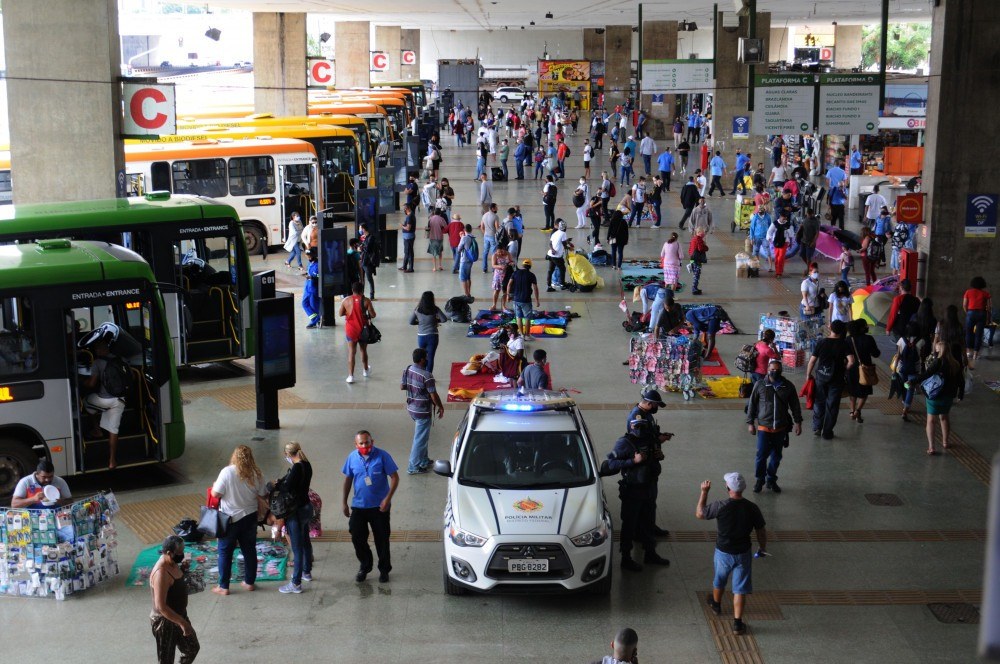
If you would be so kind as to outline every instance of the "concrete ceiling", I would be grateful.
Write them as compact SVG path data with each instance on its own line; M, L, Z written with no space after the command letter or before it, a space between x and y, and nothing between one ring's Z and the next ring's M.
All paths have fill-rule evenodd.
M631 0L379 0L367 3L341 0L211 0L208 7L270 12L301 12L330 15L335 20L364 20L379 24L400 25L405 28L490 30L524 25L531 30L530 22L535 21L535 28L556 29L595 27L637 23L638 2ZM881 3L876 0L757 0L758 11L771 11L771 26L820 24L835 21L847 24L870 23L879 21ZM710 27L712 2L708 0L662 0L643 3L644 20L685 20L697 22L699 29ZM931 17L931 0L890 0L890 22L928 21ZM720 11L732 11L740 0L718 0ZM546 12L552 12L553 19L545 19Z

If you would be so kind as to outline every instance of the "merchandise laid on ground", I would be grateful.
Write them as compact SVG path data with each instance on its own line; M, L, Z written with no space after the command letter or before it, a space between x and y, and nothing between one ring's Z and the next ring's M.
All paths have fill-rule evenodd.
M217 540L201 542L189 542L185 544L184 555L189 562L189 568L185 573L185 581L189 594L202 591L206 588L218 584L219 578ZM258 565L257 582L284 581L289 563L289 552L287 546L279 542L260 539L255 543ZM155 564L162 554L160 544L143 550L137 555L125 583L130 587L148 587L150 574ZM237 551L234 556L232 567L232 578L243 579L245 560L241 551Z
M530 316L530 336L537 337L564 338L567 334L567 328L571 319L579 317L579 314L568 311L531 311ZM489 337L496 333L500 328L515 322L514 313L510 309L499 312L488 310L479 310L470 326L466 337Z

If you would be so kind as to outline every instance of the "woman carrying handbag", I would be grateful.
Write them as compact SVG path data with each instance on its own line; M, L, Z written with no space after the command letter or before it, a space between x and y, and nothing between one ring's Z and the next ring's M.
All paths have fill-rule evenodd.
M880 351L873 337L868 333L869 329L867 322L863 319L857 319L848 324L850 339L849 351L854 355L856 362L847 370L847 385L851 408L850 416L852 420L863 423L862 410L868 397L872 395L874 386L878 383L876 369L872 359L880 356Z
M343 299L338 314L340 318L345 318L345 335L349 345L347 383L355 383L354 373L357 349L360 345L364 377L369 377L371 373L367 349L368 344L377 342L372 340L371 333L364 330L370 326L370 321L377 316L370 299L363 296L363 285L359 280L351 284L352 296Z
M224 534L218 538L218 557L219 585L211 590L222 596L230 595L229 586L231 576L233 551L237 543L244 558L244 579L241 585L248 591L254 591L257 572L256 533L258 521L258 510L265 514L268 509L264 499L268 494L261 470L256 463L251 449L245 445L238 445L232 454L229 465L223 468L211 489L211 495L220 501L219 512L229 517L230 523Z

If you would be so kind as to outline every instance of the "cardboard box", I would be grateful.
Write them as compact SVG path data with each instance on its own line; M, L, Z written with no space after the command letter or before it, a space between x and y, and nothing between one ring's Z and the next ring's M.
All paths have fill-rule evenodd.
M805 354L804 350L787 349L782 351L782 362L783 366L793 368L804 366L805 360Z

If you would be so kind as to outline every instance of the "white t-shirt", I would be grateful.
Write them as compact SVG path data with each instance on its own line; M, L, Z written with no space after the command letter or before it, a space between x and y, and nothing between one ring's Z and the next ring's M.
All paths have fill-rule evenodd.
M564 256L565 252L565 248L563 244L567 239L567 232L560 230L555 230L550 237L550 247L548 255L553 257L560 258Z
M880 216L881 209L883 206L887 207L887 200L880 194L876 193L872 193L866 200L867 213L865 218L873 220L876 219Z
M515 354L519 351L523 351L524 347L524 342L523 337L519 336L517 338L513 338L509 339L506 345L507 349L511 354Z
M818 302L819 285L818 280L814 281L810 278L806 277L801 283L800 290L804 295L805 306L816 307Z
M591 145L587 144L584 148L583 153L584 161L589 162L592 158L593 153L593 149Z
M779 165L772 168L771 170L772 178L772 182L779 182L784 183L787 179L784 167Z
M645 203L645 188L639 184L635 184L632 189L632 198L634 202L641 203Z
M229 465L222 469L212 488L213 493L221 495L220 506L220 511L228 515L235 521L257 511L257 496L263 497L267 494L265 483L262 477L252 486L248 484L238 477L235 465Z
M700 197L705 197L708 182L706 177L703 175L695 177L695 181L698 187Z
M842 321L846 323L853 320L853 310L852 312L853 298L851 295L841 296L835 294L830 296L829 301L832 309L831 322L838 320Z

